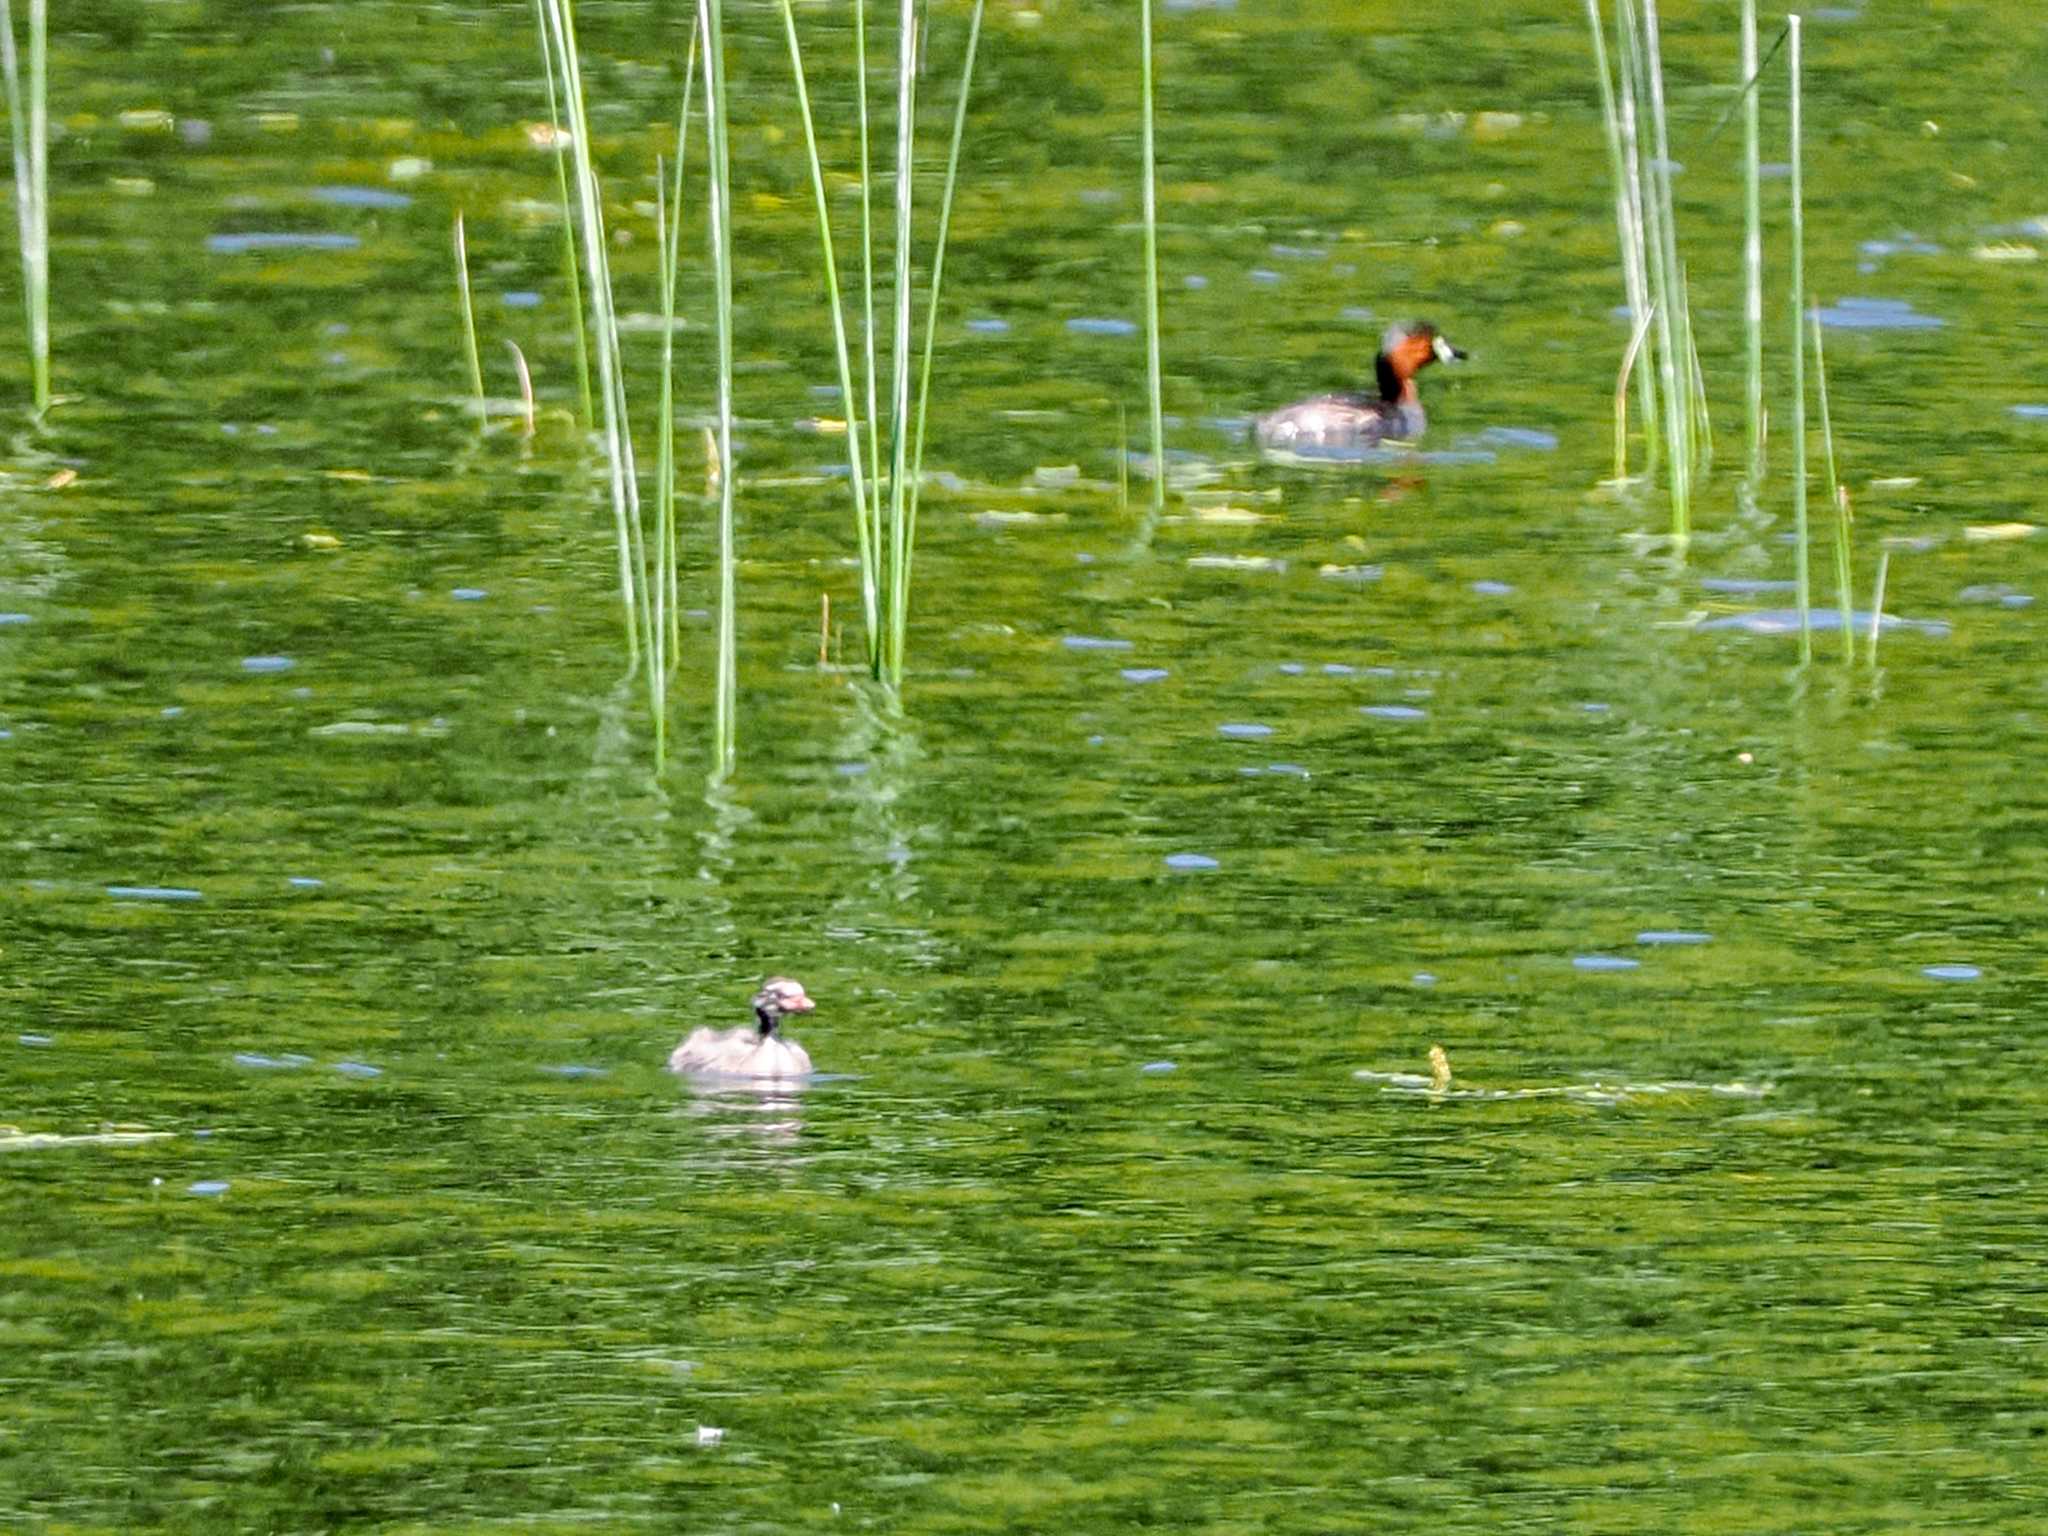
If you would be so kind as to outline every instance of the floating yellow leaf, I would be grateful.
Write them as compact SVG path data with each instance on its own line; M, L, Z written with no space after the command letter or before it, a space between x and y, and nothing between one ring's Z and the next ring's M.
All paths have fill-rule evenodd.
M2021 522L2008 522L1996 524L1967 526L1964 531L1965 541L1974 543L2008 541L2024 539L2039 531L2038 526Z

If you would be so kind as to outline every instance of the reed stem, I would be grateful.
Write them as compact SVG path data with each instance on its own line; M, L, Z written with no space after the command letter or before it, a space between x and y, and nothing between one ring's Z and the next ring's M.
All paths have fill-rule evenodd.
M575 342L580 418L585 428L594 428L596 419L591 388L589 352L575 241L576 221L571 208L568 171L568 146L560 115L547 9L550 0L536 0L537 24L546 86L563 237L563 268L568 287Z
M663 285L663 333L660 446L664 462L658 493L657 628L661 628L661 614L666 614L665 646L668 670L672 676L680 657L679 544L675 516L675 472L673 382L673 341L676 324L675 292L680 268L682 206L689 123L696 70L702 42L701 16L693 12L682 104L678 119L673 179L668 197L668 223L661 233L665 266Z
M1621 88L1629 93L1628 140L1624 148L1623 115L1612 79L1600 15L1599 0L1585 0L1592 35L1613 184L1618 245L1631 321L1636 327L1620 377L1626 381L1645 336L1653 308L1645 275L1644 232L1638 199L1632 85L1624 73ZM1645 367L1637 378L1646 449L1646 474L1654 477L1658 465L1655 381L1652 368ZM1625 442L1617 442L1617 479L1625 479ZM1625 433L1626 405L1624 400L1617 403L1617 417Z
M864 377L869 461L869 506L859 514L868 520L864 530L870 543L879 546L882 526L882 485L877 384L875 291L872 225L872 178L868 54L865 23L866 0L855 0L855 30L857 109L860 156L860 174ZM880 632L873 612L867 614L866 637L871 672L880 677ZM865 578L872 581L874 572L865 570Z
M1164 455L1160 321L1157 249L1155 133L1152 0L1141 0L1141 118L1144 254L1144 292L1147 344L1147 389L1153 466L1151 502L1155 515L1164 511L1166 470Z
M1801 16L1787 17L1789 96L1788 125L1790 151L1790 264L1788 280L1793 334L1792 362L1793 370L1790 424L1793 452L1796 597L1800 620L1800 663L1810 663L1812 657L1810 567L1805 409L1805 310L1803 254L1802 111L1801 94L1802 56Z
M1649 103L1653 149L1644 196L1646 227L1652 238L1653 285L1660 290L1658 366L1664 390L1665 433L1671 450L1667 469L1674 538L1688 537L1691 484L1696 464L1690 369L1678 342L1688 321L1678 310L1684 303L1682 278L1677 257L1669 138L1662 77L1657 0L1642 0L1642 44L1636 55Z
M453 246L466 357L479 432L487 427L487 409L471 285L468 269L464 217L458 209L453 223Z
M842 402L846 413L848 460L858 545L863 620L869 640L871 666L875 658L880 637L876 550L867 515L869 483L863 475L861 418L852 383L847 336L827 200L808 89L791 0L781 2L818 223L822 264L833 334Z
M1817 308L1811 311L1811 337L1813 342L1817 398L1822 428L1829 503L1835 511L1833 548L1839 619L1843 636L1843 662L1853 661L1853 606L1851 588L1851 510L1848 494L1838 475L1825 368L1820 316Z
M1874 667L1877 659L1878 644L1884 610L1890 555L1890 549L1881 547L1878 568L1874 584L1871 612L1871 624L1866 657L1868 664Z
M1619 370L1615 393L1615 480L1617 484L1626 482L1627 387L1639 355L1647 340L1654 320L1654 310L1643 313L1636 323Z
M894 326L892 344L891 441L886 632L884 640L884 679L892 690L901 689L907 611L905 583L907 554L910 349L912 295L910 265L911 254L917 28L916 0L900 0L898 48Z
M718 636L711 779L724 780L736 765L736 554L734 532L734 487L736 472L732 449L732 267L730 173L721 0L698 0L705 54L709 189L708 201L716 309L719 485L718 553L719 567Z
M607 475L613 509L629 667L639 665L642 624L650 622L641 582L646 565L631 434L627 418L600 190L591 155L591 140L572 11L566 0L545 0L543 9L561 79L563 103L569 115L578 212L593 327L596 331Z
M948 246L960 154L984 9L984 0L974 0L941 197L922 350L910 474L909 514L906 526L903 559L904 598L901 611L907 616L909 583L914 563L916 528L921 492L927 408L945 257Z
M1743 175L1745 220L1743 254L1745 341L1745 386L1746 466L1753 490L1761 481L1764 471L1762 352L1763 303L1760 174L1760 105L1756 77L1759 66L1755 0L1741 0L1741 68L1743 83Z
M30 369L34 413L40 418L50 407L49 310L47 63L47 0L29 0L26 12L28 40L28 82L24 93L10 0L0 0L0 78L3 82L10 121L15 177L19 253L23 276L24 340Z

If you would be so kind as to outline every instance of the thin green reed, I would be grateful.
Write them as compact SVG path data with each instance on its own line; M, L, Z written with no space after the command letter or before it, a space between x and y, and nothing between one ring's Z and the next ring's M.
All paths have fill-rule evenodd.
M666 194L667 218L662 221L659 190L657 216L661 255L662 305L662 358L658 453L657 522L657 567L654 574L655 632L661 638L665 674L673 676L680 654L680 614L678 584L678 540L675 522L675 476L673 378L674 335L676 324L676 289L680 260L683 189L693 88L701 41L701 23L693 13L682 103L678 118L673 177Z
M1871 617L1866 656L1867 664L1875 666L1884 609L1889 563L1891 552L1889 548L1881 546L1871 605Z
M877 384L874 261L873 257L870 105L865 17L866 0L855 0L855 39L862 261L862 300L865 401L868 435L870 507L865 515L871 518L871 540L878 543L881 535L881 472ZM866 614L870 668L879 663L879 633L874 612ZM875 573L864 564L864 579L872 580ZM849 430L849 440L857 451L857 441Z
M11 3L0 0L0 79L4 81L12 138L20 262L22 267L25 334L35 412L39 417L50 407L49 308L47 65L47 0L30 0L27 9L29 79L23 91Z
M719 581L718 634L711 776L716 783L729 775L736 763L736 560L733 501L736 472L732 450L732 266L730 168L725 67L722 26L722 0L699 0L705 55L710 230L717 332L719 527Z
M1803 665L1812 659L1810 561L1805 413L1805 316L1803 250L1802 117L1801 88L1802 56L1801 17L1788 16L1790 261L1789 276L1793 377L1789 426L1792 439L1797 607L1800 619L1800 658Z
M878 662L880 639L876 541L879 531L870 529L869 484L863 474L861 421L852 382L848 345L826 194L802 56L791 0L781 2L818 223L823 271L832 325L842 400L846 411L849 469L859 554L862 606L871 668Z
M1147 349L1147 385L1152 457L1152 507L1155 514L1163 512L1166 476L1163 423L1157 245L1155 135L1152 1L1141 0L1141 39L1140 60L1144 273Z
M1651 243L1652 274L1660 309L1658 363L1664 394L1666 433L1671 448L1667 470L1674 537L1683 538L1689 533L1691 485L1696 466L1695 413L1691 398L1691 374L1679 341L1689 320L1679 311L1684 302L1682 277L1677 255L1670 147L1662 77L1657 0L1642 0L1640 46L1634 51L1648 105L1653 149L1643 194Z
M575 342L580 414L579 418L586 428L594 427L595 421L590 377L589 352L575 238L575 222L570 199L568 169L568 145L561 121L547 11L548 0L536 0L537 25L548 103L552 151L554 155L563 238L563 269L568 287Z
M646 649L652 650L652 606L645 588L647 563L638 485L625 393L600 189L591 155L591 139L572 10L567 0L546 0L543 16L551 34L563 102L569 115L579 222L593 328L596 332L607 475L614 516L629 666L639 665L644 628ZM658 715L665 709L665 678L650 664L648 683L651 709Z
M657 154L655 182L658 280L661 294L662 352L657 433L655 561L649 584L652 608L650 631L650 670L662 680L661 693L664 697L670 673L670 577L675 565L675 507L673 386L673 329L675 313L676 254L669 237L670 202L680 200L680 176L673 196L668 185L664 160ZM654 725L657 772L665 761L666 708L655 712Z
M1615 484L1627 482L1627 387L1654 321L1654 311L1646 310L1636 322L1618 372L1614 400L1615 447Z
M1829 501L1835 512L1833 548L1839 619L1843 638L1843 658L1846 663L1853 659L1853 609L1851 589L1851 510L1848 495L1838 475L1825 366L1820 314L1817 307L1811 313L1811 334L1814 352L1817 398L1822 429Z
M487 407L483 381L471 285L468 268L464 216L460 210L455 215L453 226L453 249L466 358L479 431L487 425Z
M897 143L894 264L889 525L887 543L887 614L883 649L885 678L893 688L900 688L903 666L903 638L907 627L906 536L909 513L907 475L910 367L912 206L917 38L916 0L901 0L899 15L897 91Z
M1629 118L1630 138L1624 149L1622 112L1611 75L1598 0L1585 1L1593 41L1613 187L1618 246L1622 263L1625 294L1636 326L1619 374L1624 387L1647 335L1653 312L1645 273L1644 230L1636 192L1637 180L1632 111ZM1636 376L1645 438L1647 474L1654 476L1657 465L1657 405L1653 372L1647 366ZM1626 479L1626 395L1617 390L1617 480ZM1622 88L1632 96L1631 80L1624 74Z
M1745 380L1746 471L1754 487L1764 474L1764 428L1762 372L1763 322L1760 172L1760 103L1756 79L1759 66L1755 0L1742 0L1740 37L1744 127L1743 168L1745 226L1743 256L1746 359Z
M905 597L899 611L907 621L907 595L914 558L917 517L920 499L928 397L945 257L948 246L960 154L984 9L984 0L976 0L971 19L946 166L934 252L920 370L910 475L909 515L905 529L904 574ZM905 637L899 634L894 644L899 657L904 649Z

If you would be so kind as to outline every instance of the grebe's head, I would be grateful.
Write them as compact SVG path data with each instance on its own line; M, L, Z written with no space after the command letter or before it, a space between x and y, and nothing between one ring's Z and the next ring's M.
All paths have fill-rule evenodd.
M1456 347L1429 321L1416 321L1391 325L1382 338L1380 355L1391 363L1400 377L1407 378L1434 362L1448 363L1466 358L1466 352Z
M815 1006L800 982L788 977L772 977L767 979L752 1001L762 1036L774 1033L784 1015L812 1011Z
M1413 399L1414 375L1434 362L1450 362L1466 358L1466 353L1453 345L1428 321L1416 321L1391 325L1383 336L1375 367L1376 377L1383 398L1389 401Z

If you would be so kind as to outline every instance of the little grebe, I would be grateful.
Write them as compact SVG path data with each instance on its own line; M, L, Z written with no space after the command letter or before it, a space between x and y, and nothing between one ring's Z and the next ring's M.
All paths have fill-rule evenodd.
M1255 437L1261 449L1310 454L1339 455L1375 447L1383 442L1419 438L1427 420L1414 381L1417 372L1435 362L1450 362L1467 356L1426 321L1392 325L1383 336L1376 362L1377 395L1361 391L1337 392L1306 399L1255 418Z
M703 1027L694 1031L671 1053L669 1069L682 1074L753 1079L791 1079L806 1076L813 1070L810 1056L801 1046L780 1036L778 1027L784 1015L811 1011L815 1006L799 981L784 977L769 978L752 1000L757 1025L718 1032Z

